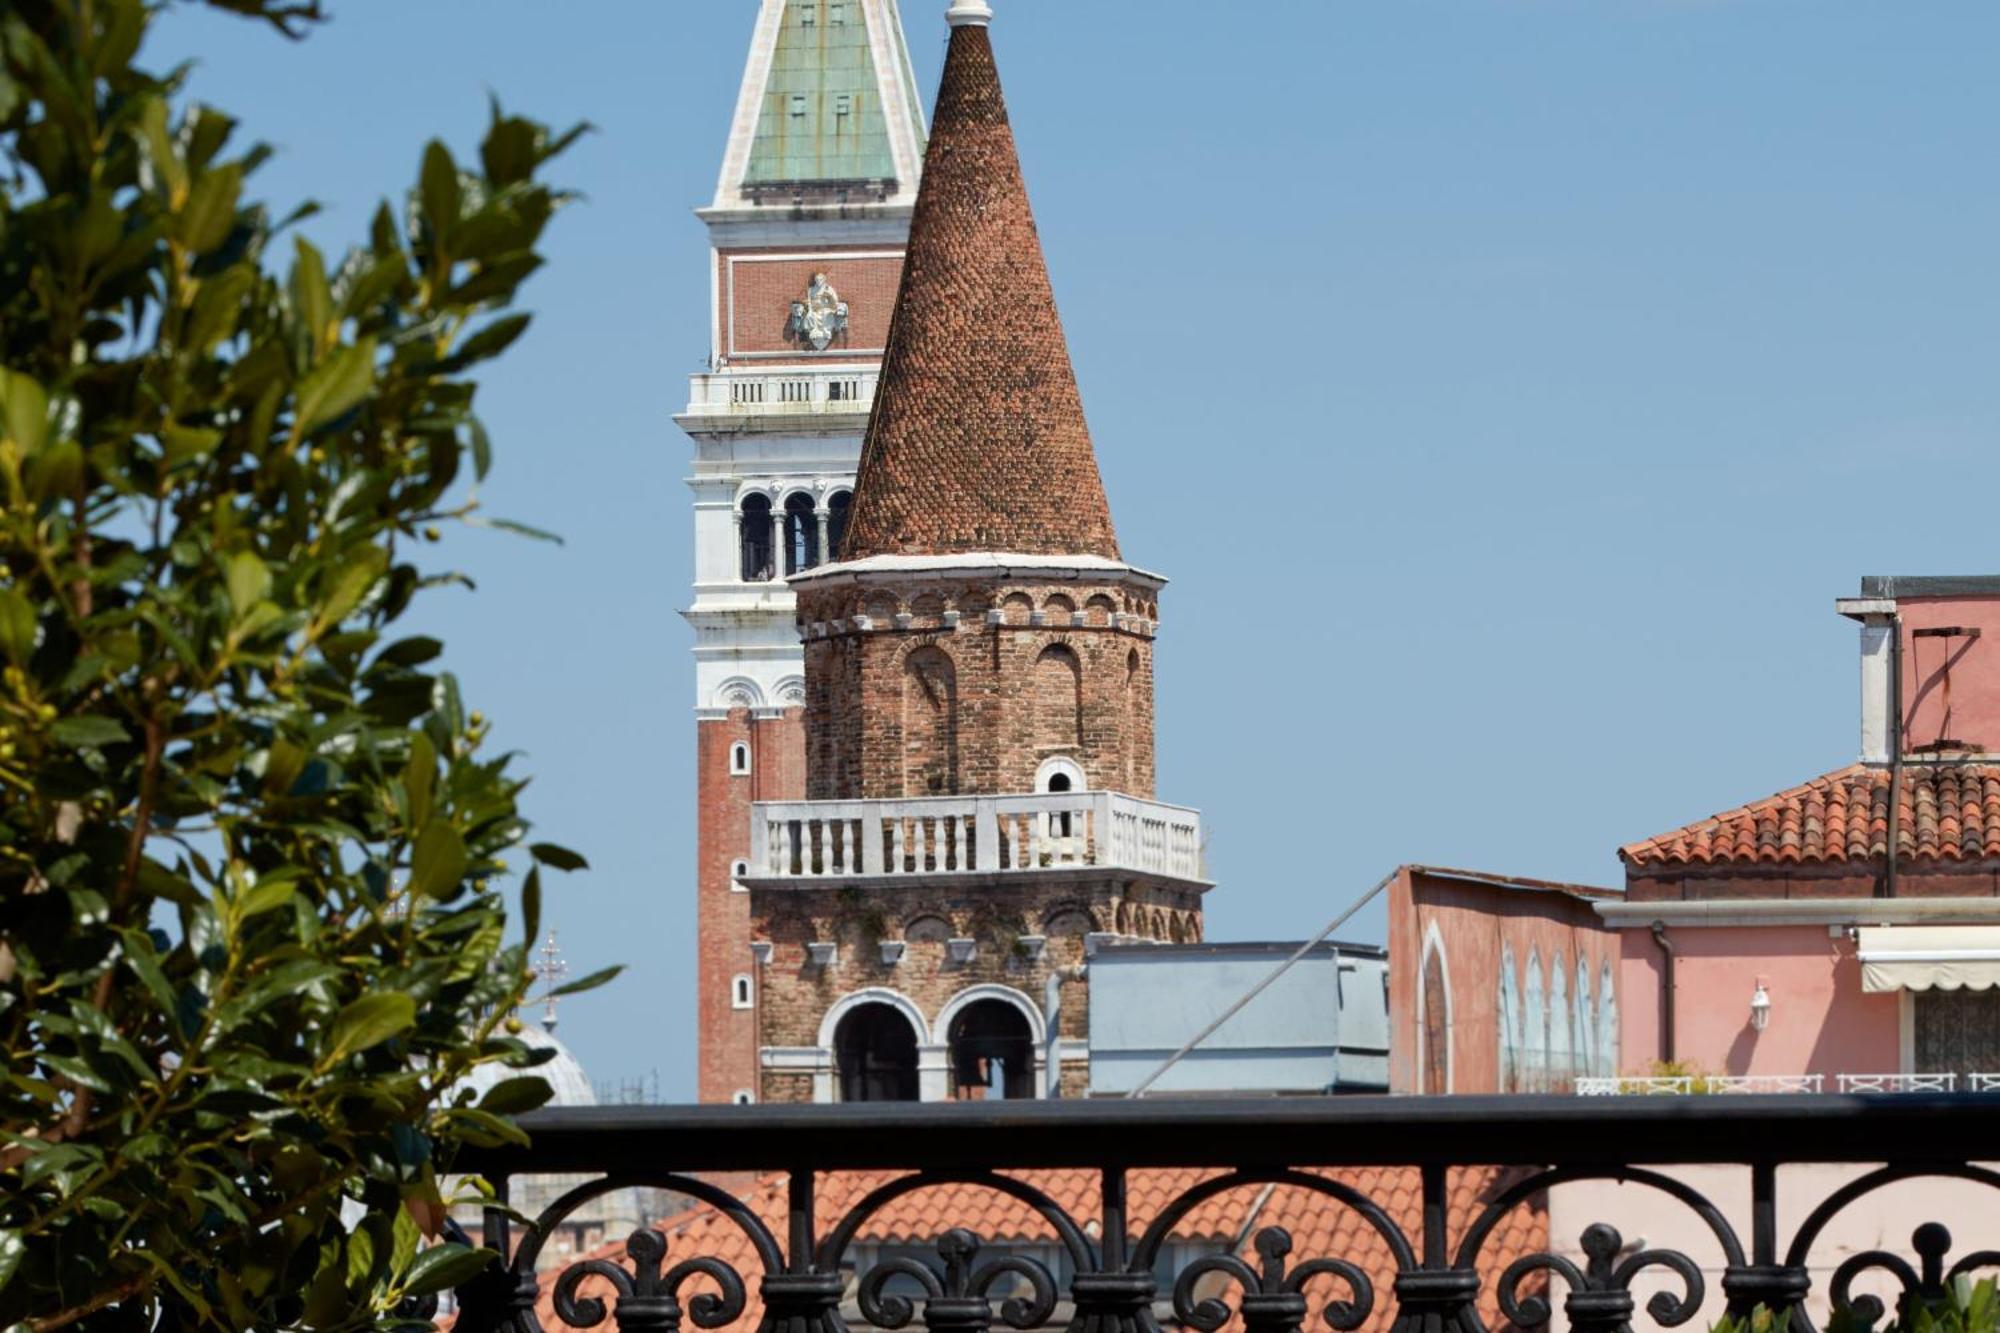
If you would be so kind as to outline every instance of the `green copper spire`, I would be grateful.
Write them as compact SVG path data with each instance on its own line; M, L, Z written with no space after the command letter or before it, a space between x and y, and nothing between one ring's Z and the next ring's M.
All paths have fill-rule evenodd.
M787 0L744 181L750 186L797 182L878 181L895 179L897 174L870 36L861 0Z

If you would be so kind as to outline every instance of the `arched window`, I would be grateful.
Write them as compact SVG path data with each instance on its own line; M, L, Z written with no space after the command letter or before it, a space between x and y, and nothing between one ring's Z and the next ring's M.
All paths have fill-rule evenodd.
M1074 651L1062 643L1044 649L1037 660L1035 674L1036 744L1042 751L1080 746L1082 727L1081 665Z
M815 504L811 496L804 493L793 493L785 502L783 518L783 542L786 574L796 574L816 566L820 561L818 523Z
M731 985L731 1002L734 1009L744 1010L753 1007L753 984L751 976L747 974L738 974L733 979Z
M749 873L749 862L744 860L738 860L731 863L731 891L740 893L747 892L747 886L742 882Z
M1599 1041L1605 1073L1613 1077L1620 1073L1620 1039L1614 971L1611 962L1607 961L1602 966L1599 983L1598 1012Z
M739 1106L746 1106L755 1104L754 1094L749 1089L739 1089L733 1094L732 1103Z
M751 748L744 742L737 742L732 745L730 752L730 771L732 775L739 776L748 775L751 771Z
M952 1020L948 1033L951 1096L957 1100L1024 1099L1034 1096L1034 1050L1032 1033L1025 1014L1004 1000L986 999L967 1004Z
M1537 1092L1544 1090L1547 1066L1548 1016L1544 998L1542 965L1537 951L1531 951L1526 970L1525 993L1522 1015L1523 1023L1523 1056L1522 1085L1524 1091Z
M1568 977L1564 955L1559 951L1552 959L1549 971L1548 1022L1550 1033L1547 1087L1552 1090L1569 1090L1573 1076L1572 1061L1573 1057Z
M1510 1094L1520 1091L1521 1020L1518 973L1511 946L1503 943L1498 998L1498 1059L1499 1091Z
M847 491L840 491L833 494L828 500L828 547L824 557L829 561L838 560L843 546L852 504L852 493Z
M771 500L767 495L753 494L743 500L741 510L741 578L745 581L767 581L775 576L773 517Z
M1595 1014L1591 1001L1591 976L1588 961L1580 951L1576 960L1576 987L1573 999L1572 1029L1575 1048L1573 1070L1574 1074L1595 1076L1600 1074Z
M1450 1091L1450 1018L1448 992L1441 944L1436 934L1427 938L1422 975L1423 1050L1422 1091L1428 1095L1442 1095Z
M841 1102L918 1101L917 1036L907 1017L886 1003L871 1002L857 1005L842 1017L834 1032L835 1058Z
M958 790L957 694L955 669L949 655L932 645L914 651L905 661L903 709L904 794L915 797L955 794Z

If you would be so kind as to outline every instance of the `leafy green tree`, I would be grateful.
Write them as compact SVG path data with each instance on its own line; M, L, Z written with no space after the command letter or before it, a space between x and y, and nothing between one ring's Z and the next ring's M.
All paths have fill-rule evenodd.
M563 196L539 173L573 138L496 110L474 165L431 142L405 208L381 207L363 244L332 266L302 237L277 254L286 227L244 193L267 149L238 146L232 119L181 97L185 71L156 76L134 65L161 5L140 0L3 0L0 20L0 915L0 1328L340 1329L397 1326L399 1304L462 1280L484 1253L422 1240L446 1203L439 1181L458 1145L518 1137L506 1117L548 1096L531 1072L507 1077L476 1106L453 1086L477 1063L533 1064L528 1047L508 1036L539 914L538 862L573 870L581 859L527 838L507 757L484 754L485 720L465 708L436 641L397 630L423 591L457 579L424 559L442 523L483 521L470 497L490 458L467 372L505 349L529 322L511 307ZM299 37L318 16L316 0L211 0ZM521 936L506 940L508 854L524 869Z

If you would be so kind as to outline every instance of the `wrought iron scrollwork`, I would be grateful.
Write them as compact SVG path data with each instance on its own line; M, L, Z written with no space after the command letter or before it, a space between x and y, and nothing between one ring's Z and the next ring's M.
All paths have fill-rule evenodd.
M732 1267L716 1258L698 1257L687 1260L662 1273L668 1247L659 1232L647 1227L632 1234L625 1247L634 1271L598 1258L572 1264L558 1279L553 1294L556 1313L567 1325L589 1329L603 1323L610 1311L603 1299L580 1295L581 1284L591 1276L605 1280L618 1293L614 1322L621 1333L658 1329L670 1333L681 1328L684 1311L678 1295L682 1284L699 1274L713 1280L720 1291L696 1294L685 1309L698 1329L716 1329L740 1318L747 1304L744 1281Z
M1007 1256L976 1264L982 1242L975 1233L956 1227L940 1238L936 1248L944 1267L942 1277L927 1265L910 1258L891 1258L875 1264L859 1282L857 1297L861 1314L876 1328L901 1329L910 1323L918 1310L916 1301L885 1289L888 1282L899 1275L915 1280L923 1290L922 1313L925 1327L933 1333L980 1333L992 1325L992 1289L1003 1277L1016 1276L1025 1279L1030 1289L1029 1297L1011 1296L1002 1301L1000 1318L1012 1329L1025 1330L1042 1327L1054 1312L1057 1296L1056 1279L1044 1265L1027 1257Z
M1944 1225L1932 1222L1918 1227L1912 1236L1912 1245L1920 1260L1920 1270L1892 1252L1877 1250L1855 1254L1838 1266L1831 1279L1830 1294L1835 1309L1846 1309L1863 1327L1870 1327L1881 1319L1886 1310L1880 1299L1871 1295L1852 1297L1851 1289L1855 1277L1870 1270L1885 1271L1895 1277L1903 1292L1897 1301L1898 1320L1907 1325L1917 1307L1935 1305L1948 1299L1951 1282L1978 1269L2000 1268L2000 1251L1983 1250L1968 1254L1946 1269L1943 1263L1953 1244L1951 1233Z
M1548 1253L1527 1255L1509 1265L1500 1276L1497 1291L1501 1311L1516 1327L1538 1327L1548 1322L1552 1306L1545 1296L1520 1296L1520 1284L1531 1272L1544 1271L1561 1276L1568 1289L1563 1308L1572 1328L1581 1333L1630 1333L1635 1303L1629 1287L1636 1274L1649 1267L1667 1268L1680 1278L1684 1288L1678 1297L1670 1290L1659 1291L1646 1303L1649 1316L1661 1327L1673 1327L1691 1320L1705 1299L1705 1284L1699 1267L1686 1255L1671 1250L1644 1250L1620 1260L1624 1237L1613 1227L1600 1223L1587 1227L1580 1238L1587 1265L1581 1270L1564 1257Z
M1293 1250L1293 1238L1285 1228L1274 1226L1259 1230L1253 1243L1260 1260L1256 1270L1236 1255L1216 1255L1196 1260L1181 1271L1173 1290L1173 1309L1182 1322L1205 1333L1214 1333L1231 1318L1232 1308L1220 1298L1195 1299L1195 1285L1205 1276L1220 1275L1232 1278L1242 1287L1241 1310L1247 1333L1297 1333L1309 1310L1303 1287L1312 1279L1326 1275L1337 1276L1347 1285L1352 1300L1330 1302L1321 1313L1328 1327L1346 1333L1362 1326L1374 1308L1374 1286L1362 1269L1341 1259L1316 1259L1288 1269L1286 1260Z

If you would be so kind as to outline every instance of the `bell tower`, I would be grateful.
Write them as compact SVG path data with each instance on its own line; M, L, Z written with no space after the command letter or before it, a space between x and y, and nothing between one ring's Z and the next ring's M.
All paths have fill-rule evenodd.
M699 1095L704 1102L753 1101L758 1081L746 870L751 802L804 794L804 674L788 577L830 561L847 527L853 475L885 348L921 169L926 132L896 0L762 0L715 195L697 214L708 230L711 283L708 366L692 378L688 405L675 421L694 443L695 596L685 614L694 631L698 798L696 869Z
M982 0L954 0L950 44L895 314L838 559L790 576L804 648L806 800L760 800L752 812L751 896L764 1100L923 1100L1074 1095L1087 1083L1087 956L1099 939L1199 940L1205 882L1199 813L1154 800L1153 656L1163 578L1127 562L1118 543L1018 159Z

